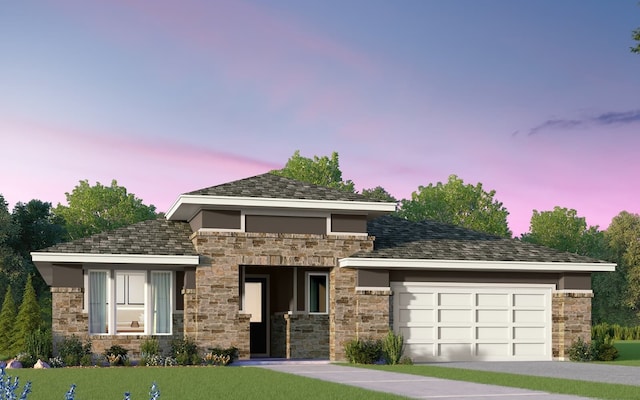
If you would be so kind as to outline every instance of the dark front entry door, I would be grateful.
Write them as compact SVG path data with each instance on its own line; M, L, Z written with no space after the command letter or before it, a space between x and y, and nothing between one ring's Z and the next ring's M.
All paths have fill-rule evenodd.
M245 280L245 311L251 313L250 326L250 351L251 355L268 355L268 348L267 344L268 332L267 293L267 277L247 277Z

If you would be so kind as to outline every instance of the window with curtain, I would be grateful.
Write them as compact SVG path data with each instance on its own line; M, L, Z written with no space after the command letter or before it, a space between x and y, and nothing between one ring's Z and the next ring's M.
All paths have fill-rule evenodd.
M94 334L172 334L173 293L173 271L127 271L123 270L109 271L92 270L88 272L88 284L86 300L88 304L89 324L89 333Z
M90 333L95 334L108 333L108 320L107 297L108 271L90 271L88 276L89 278L89 327Z

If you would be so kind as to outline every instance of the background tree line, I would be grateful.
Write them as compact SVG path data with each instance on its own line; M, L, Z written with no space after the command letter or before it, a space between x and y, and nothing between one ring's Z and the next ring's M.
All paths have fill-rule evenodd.
M40 309L38 319L45 327L50 325L51 300L49 290L32 263L30 253L65 241L77 239L160 216L153 205L146 205L114 180L107 186L97 183L92 186L84 179L70 192L65 193L67 205L59 204L54 207L49 203L37 200L16 204L10 213L6 200L0 195L0 298L13 305L14 312L6 311L5 315L18 315L17 305L23 304L29 279ZM640 216L624 211L615 217L606 232L595 226L587 226L585 219L572 209L556 207L548 211L533 210L529 231L517 239L616 263L618 267L614 273L593 273L593 287L595 294L593 305L593 321L637 325L640 321ZM482 184L467 184L454 174L445 182L432 183L417 188L408 199L397 200L381 186L361 190L361 194L373 199L398 203L397 217L416 221L427 219L456 225L506 238L513 237L507 222L508 210L496 197L495 190L486 190ZM343 179L338 153L334 152L329 156L306 158L296 151L283 168L271 172L284 176L353 193L357 192L353 181Z

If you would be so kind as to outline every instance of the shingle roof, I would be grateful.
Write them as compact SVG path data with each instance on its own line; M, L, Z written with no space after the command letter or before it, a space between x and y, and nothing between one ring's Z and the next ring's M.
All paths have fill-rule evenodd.
M97 234L84 238L60 244L40 250L40 252L67 253L112 254L141 255L198 255L189 238L192 232L189 224L185 222L169 221L163 218L141 222L128 226Z
M351 193L336 189L316 185L295 180L270 173L263 174L186 193L188 195L243 197L276 198L283 199L305 199L312 200L345 201L380 202L379 200L371 199L359 194Z
M376 236L373 252L358 252L351 257L364 258L428 259L437 260L505 261L597 263L601 261L571 253L564 252L514 239L503 238L447 224L431 221L413 222L393 216L383 216L368 222L368 234Z

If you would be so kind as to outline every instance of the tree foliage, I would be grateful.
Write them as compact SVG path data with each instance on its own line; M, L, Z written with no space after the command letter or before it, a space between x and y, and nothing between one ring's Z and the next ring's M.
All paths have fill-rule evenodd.
M33 285L31 276L29 276L25 287L22 301L17 314L13 331L13 349L19 351L24 350L26 336L36 330L41 326L40 310Z
M631 52L635 53L640 54L640 27L632 32L632 39L638 43L634 46L630 48Z
M438 182L425 187L421 185L417 191L413 192L410 200L401 200L399 215L404 218L415 221L429 219L461 226L474 230L488 233L504 237L511 237L512 233L509 229L507 221L508 212L501 202L494 199L495 191L485 191L481 183L474 186L470 184L464 184L463 180L454 175L450 175L447 183Z
M597 227L593 227L588 230L586 221L584 217L578 217L576 209L569 209L556 206L552 211L541 211L533 210L533 214L530 221L530 229L528 233L522 235L521 239L524 241L538 244L564 251L586 255L587 248L595 243L588 244L592 240L597 231Z
M4 300L0 312L0 356L9 356L12 351L13 331L16 315L16 308L15 303L10 285L5 292Z
M376 187L371 189L363 189L361 193L364 196L371 199L376 200L382 201L397 202L398 200L388 192L381 186Z
M273 170L272 173L285 177L322 186L329 187L353 193L355 192L354 183L350 180L344 181L342 177L342 172L339 166L339 157L337 152L333 152L330 158L326 156L319 157L314 155L313 159L301 156L299 150L296 150L286 163L285 167L279 170Z
M65 193L68 206L58 204L54 211L55 215L64 218L66 229L71 240L89 236L93 234L125 226L142 221L156 218L155 206L143 204L141 199L137 198L134 194L128 193L126 188L118 185L116 180L112 180L111 186L104 186L98 182L94 186L90 186L88 180L83 180L75 187L71 193Z

